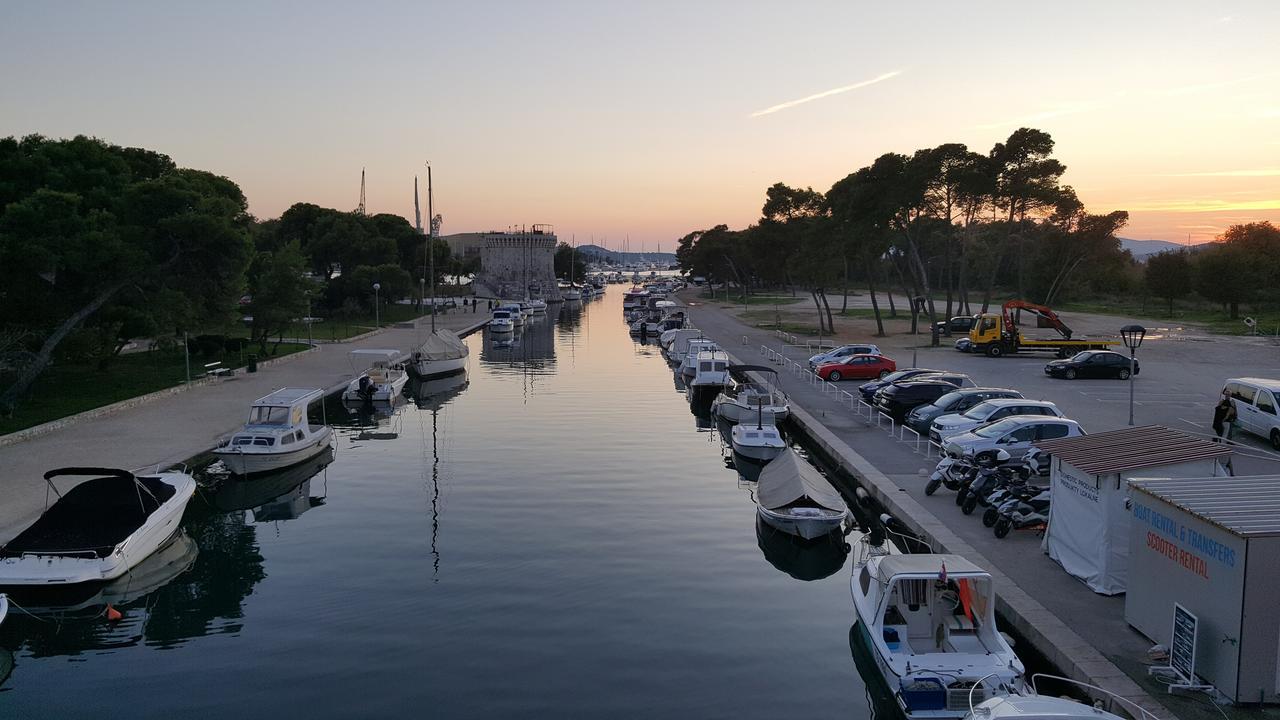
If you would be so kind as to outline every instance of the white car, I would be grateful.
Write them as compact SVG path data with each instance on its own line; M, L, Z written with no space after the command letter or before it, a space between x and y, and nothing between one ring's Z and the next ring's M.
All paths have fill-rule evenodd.
M1280 381L1260 378L1245 377L1228 379L1224 385L1223 392L1228 394L1233 400L1237 413L1237 425L1240 429L1270 441L1275 449L1280 451Z
M1029 415L1043 415L1063 417L1062 413L1053 402L1016 398L1002 398L983 401L961 414L944 415L935 419L929 429L929 436L932 441L940 444L949 438L972 430L986 424L1012 416Z
M947 457L958 458L967 455L975 455L985 450L1002 449L1014 457L1024 454L1036 441L1085 435L1083 429L1074 421L1063 417L1044 415L1026 415L1015 417L1009 417L982 426L972 431L953 436L943 444L943 451Z
M810 370L814 370L820 365L826 363L839 362L853 355L882 355L881 350L875 344L847 344L813 356L808 361Z

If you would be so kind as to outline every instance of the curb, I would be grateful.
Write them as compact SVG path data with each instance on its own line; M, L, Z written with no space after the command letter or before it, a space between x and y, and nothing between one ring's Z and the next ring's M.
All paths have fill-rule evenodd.
M4 447L57 431L82 422L110 415L167 397L185 392L191 389L217 383L222 378L214 377L207 377L120 401L0 436L0 447ZM264 360L258 363L259 368L288 363L320 349L314 345L310 349L299 351L285 356ZM234 371L233 378L247 373L243 367Z

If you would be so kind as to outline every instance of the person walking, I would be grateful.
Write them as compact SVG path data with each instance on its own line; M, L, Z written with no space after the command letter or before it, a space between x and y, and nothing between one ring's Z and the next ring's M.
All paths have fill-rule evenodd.
M1221 443L1224 433L1227 440L1231 439L1232 430L1237 417L1237 411L1233 401L1228 392L1224 390L1219 402L1215 407L1212 427L1216 435L1216 441Z

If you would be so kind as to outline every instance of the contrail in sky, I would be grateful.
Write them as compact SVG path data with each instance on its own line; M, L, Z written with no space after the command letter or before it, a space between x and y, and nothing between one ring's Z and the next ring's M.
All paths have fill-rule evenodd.
M802 98L775 105L751 114L750 117L758 117L770 114L816 100L832 96L868 86L887 80L902 73L896 70L891 72L885 73L871 79L821 92Z

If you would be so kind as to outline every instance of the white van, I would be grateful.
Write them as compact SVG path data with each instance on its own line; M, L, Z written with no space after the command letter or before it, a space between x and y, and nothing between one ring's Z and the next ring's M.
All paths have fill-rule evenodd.
M1280 396L1280 380L1257 378L1233 378L1226 381L1223 389L1234 401L1237 413L1237 422L1240 429L1269 440L1275 449L1280 450L1280 416L1278 412Z

